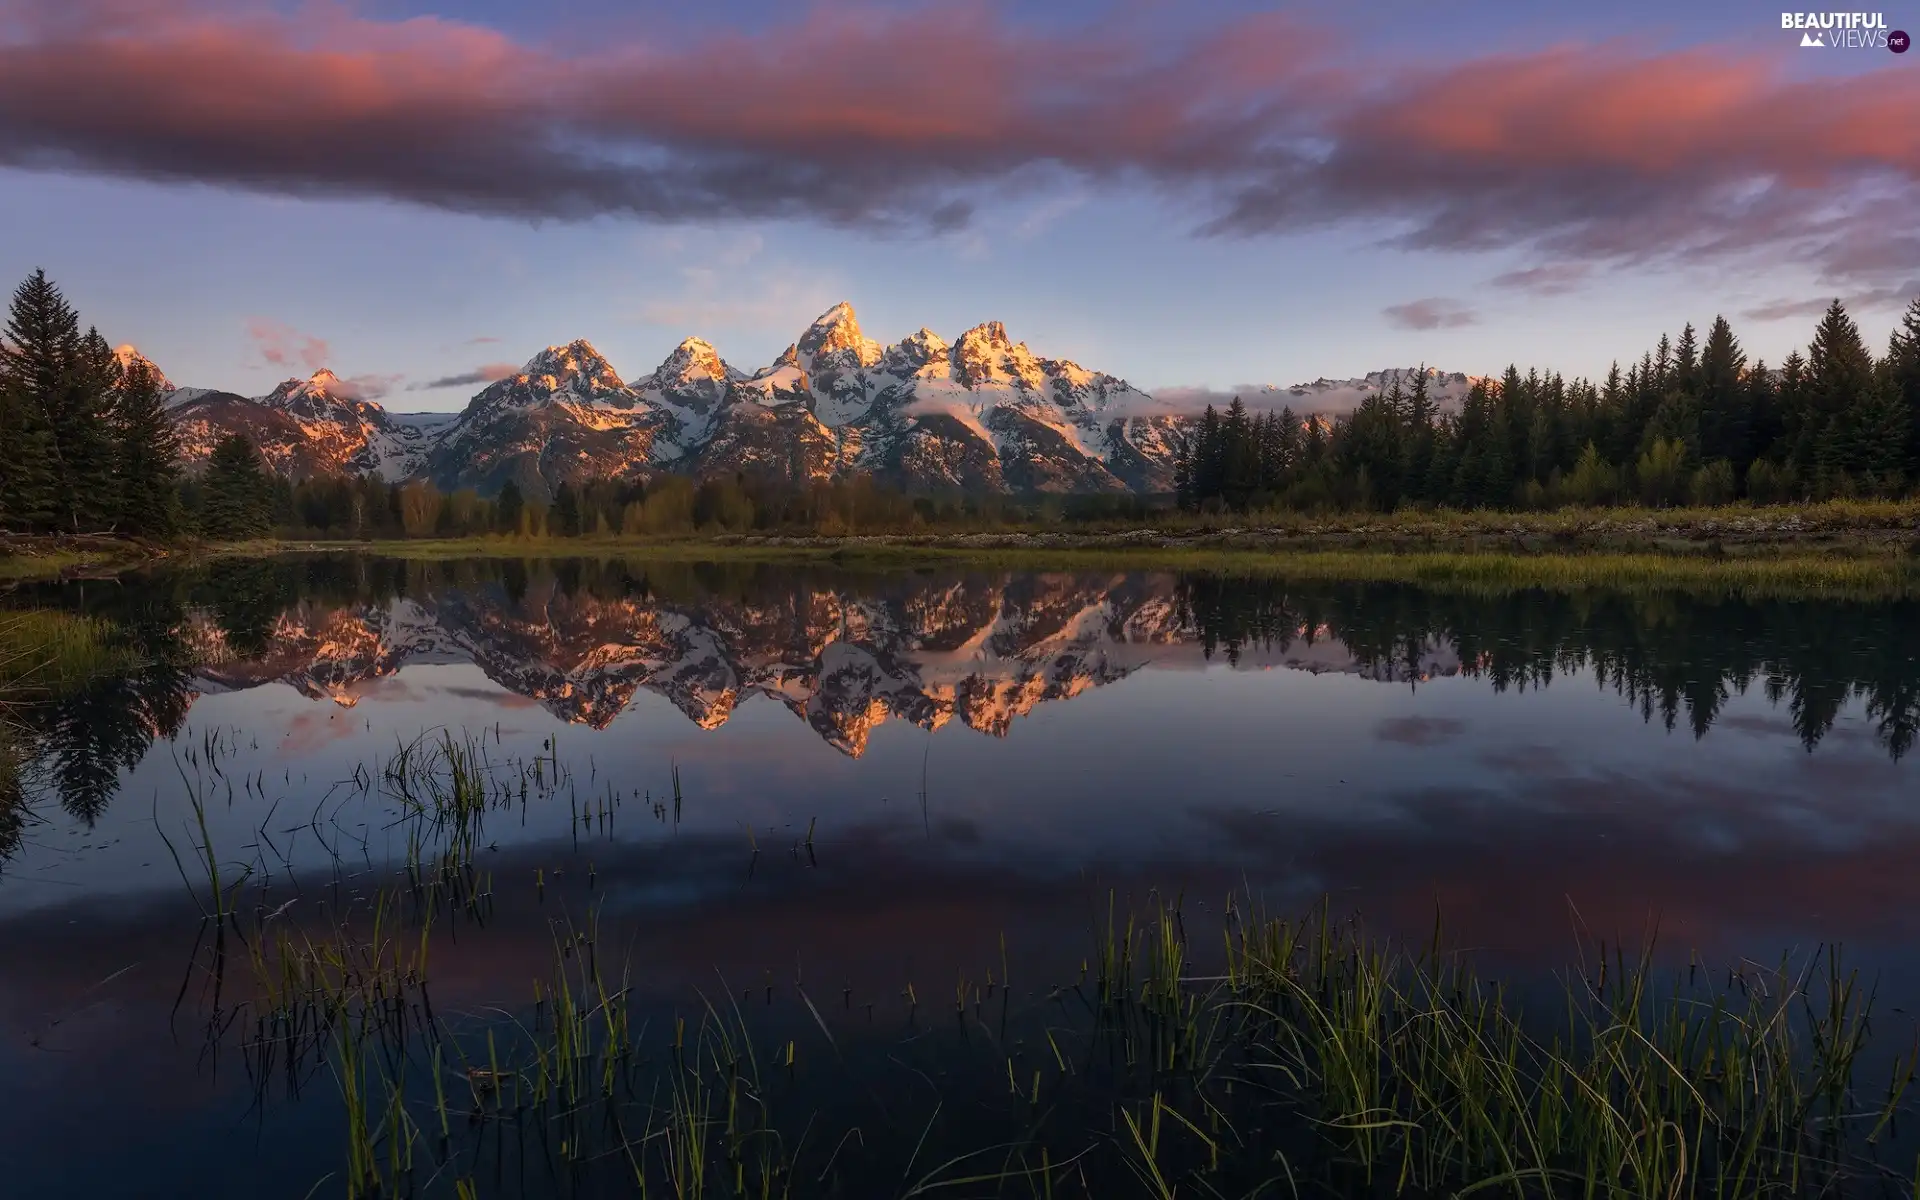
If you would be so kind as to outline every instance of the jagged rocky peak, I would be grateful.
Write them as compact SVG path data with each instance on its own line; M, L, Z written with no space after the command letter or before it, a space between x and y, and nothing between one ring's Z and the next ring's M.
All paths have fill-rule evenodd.
M1041 386L1042 373L1038 362L1023 342L1015 344L1011 341L1002 322L989 320L963 333L951 352L956 376L969 387L994 382L1018 382L1034 388Z
M621 389L625 385L609 362L586 340L578 339L563 346L549 346L529 360L521 373L531 382L549 392L570 391L593 392Z
M928 328L923 327L888 349L885 356L885 368L893 374L912 375L930 365L947 363L951 347L945 340Z
M114 355L123 371L137 363L144 364L150 370L162 392L171 392L177 389L160 368L130 343L115 348Z
M262 400L266 403L286 408L292 402L310 397L332 398L342 394L341 382L333 371L322 367L306 380L295 378L284 381Z
M995 320L982 323L965 332L960 338L959 345L962 349L1009 349L1012 345L1003 323Z
M259 401L267 406L280 409L300 418L343 420L354 420L356 416L375 412L379 405L364 400L354 385L341 379L331 370L322 368L306 379L288 379Z
M797 354L817 364L830 358L847 366L871 366L878 363L883 352L879 344L863 336L851 304L842 301L823 313L802 336L795 347Z
M682 341L654 373L652 382L663 388L683 385L701 380L726 380L738 374L720 356L710 343L701 338L689 337Z

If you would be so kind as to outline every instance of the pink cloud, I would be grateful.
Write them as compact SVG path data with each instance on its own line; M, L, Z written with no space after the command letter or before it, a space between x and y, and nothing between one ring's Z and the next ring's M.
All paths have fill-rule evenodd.
M1831 278L1892 275L1920 266L1920 245L1886 247L1863 257L1857 247L1863 230L1901 228L1920 184L1920 134L1909 114L1920 110L1920 77L1898 63L1843 78L1790 78L1779 58L1740 57L1707 50L1645 55L1621 43L1482 58L1441 68L1388 71L1392 84L1338 100L1326 115L1328 154L1279 163L1268 186L1241 191L1215 228L1247 234L1359 213L1403 222L1403 245L1458 250L1526 245L1562 260L1563 271L1581 263L1790 252L1818 265Z
M1429 297L1386 307L1383 311L1391 323L1400 328L1423 331L1463 327L1475 323L1478 317L1472 308L1457 300L1443 297Z
M1592 272L1590 264L1578 262L1552 263L1502 273L1489 281L1496 287L1529 292L1539 295L1557 295L1576 290Z
M249 318L245 328L263 361L271 365L283 367L299 366L311 373L326 367L331 355L329 344L324 340L300 332L282 322L266 318Z
M1619 42L1448 61L1385 61L1272 14L1157 29L1124 12L1091 27L1024 26L976 4L893 12L826 7L792 23L686 42L617 42L571 56L452 19L379 20L330 5L254 12L188 0L0 0L0 163L302 195L368 196L471 212L528 217L795 217L872 227L965 225L978 196L1061 176L1144 184L1176 195L1212 234L1248 236L1354 221L1387 226L1402 245L1453 250L1513 248L1558 265L1562 287L1583 264L1681 257L1797 256L1835 278L1883 289L1920 271L1920 240L1859 252L1862 228L1903 228L1920 197L1920 75L1898 59L1839 78L1790 75L1788 53L1764 58L1707 48L1655 53Z

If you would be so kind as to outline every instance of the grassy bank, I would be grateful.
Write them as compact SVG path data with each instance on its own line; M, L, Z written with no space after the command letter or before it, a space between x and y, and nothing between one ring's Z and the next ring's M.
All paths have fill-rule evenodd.
M1451 512L1298 516L1259 525L1191 517L1167 528L1091 529L1068 527L830 537L770 534L638 538L604 537L558 538L487 537L364 542L274 541L224 547L218 553L243 555L358 550L417 560L580 557L607 560L792 564L882 570L941 564L1012 569L1187 569L1323 580L1408 583L1438 588L1497 591L1534 587L1566 591L1589 589L1682 589L1757 598L1893 598L1920 595L1920 504L1836 502L1819 506L1682 510L1604 509L1512 514Z
M1421 550L1696 554L1732 552L1882 556L1920 547L1920 501L1836 501L1816 505L1682 509L1609 508L1516 512L1434 510L1376 513L1207 515L1164 513L1150 523L1082 522L1041 525L950 525L823 536L802 531L735 532L709 531L643 536L530 537L493 535L452 539L406 539L371 543L416 557L615 551L698 557L880 550L1076 549L1081 550ZM286 539L227 547L228 552L364 546L369 542Z
M105 536L52 536L0 534L0 584L24 580L110 574L167 556L167 548L149 542Z

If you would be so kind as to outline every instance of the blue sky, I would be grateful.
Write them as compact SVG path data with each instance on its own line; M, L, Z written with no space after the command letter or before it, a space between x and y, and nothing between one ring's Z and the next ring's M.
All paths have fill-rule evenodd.
M487 0L456 11L388 2L325 10L163 0L86 0L98 13L82 33L58 25L52 0L0 0L0 165L0 277L45 267L112 341L136 343L178 382L258 393L323 364L401 409L457 409L476 388L422 385L522 361L546 344L587 337L629 378L647 373L686 335L706 336L737 367L764 366L834 301L851 300L868 335L891 342L924 324L947 337L992 318L1034 347L1155 389L1342 377L1417 362L1483 374L1515 361L1595 375L1682 324L1728 313L1751 354L1776 360L1811 332L1810 305L1835 294L1858 300L1862 327L1880 345L1920 272L1910 216L1920 145L1911 121L1858 132L1920 102L1920 54L1797 50L1775 11L1748 5L1383 4L1348 6L1021 4L966 10L982 54L1043 74L1092 43L1102 50L1006 105L990 138L954 129L979 102L962 49L950 56L914 22L947 19L922 8L684 7ZM402 72L414 54L478 54L517 80L564 63L631 79L610 54L684 73L691 86L586 114L587 101L467 87L453 69L444 83L277 90L265 144L245 81L190 106L165 82L201 64L209 29L237 53L269 45L274 70ZM537 176L553 142L605 137L595 170L617 175L639 161L736 166L769 180L763 195L718 182L666 213L625 198L543 211ZM3 83L100 37L140 46L123 68L129 105L74 120L50 116ZM472 143L476 157L415 169L416 139L356 158L366 127L338 142L337 97L370 92L433 139ZM909 65L815 110L808 67L857 72L880 45ZM493 138L536 176L502 200L484 179ZM512 146L528 111L555 123L532 149ZM854 31L874 30L843 62L820 60ZM1262 187L1257 215L1209 229ZM1526 84L1481 105L1481 87L1525 74ZM1185 122L1163 137L1138 131L1168 112ZM1160 46L1190 43L1191 60L1161 61ZM912 121L888 122L903 90ZM1299 155L1281 175L1273 146ZM1920 28L1920 8L1887 22ZM745 55L744 85L725 75Z

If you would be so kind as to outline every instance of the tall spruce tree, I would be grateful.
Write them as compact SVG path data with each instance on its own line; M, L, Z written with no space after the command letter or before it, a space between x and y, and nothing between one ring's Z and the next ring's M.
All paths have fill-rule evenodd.
M1904 468L1908 481L1920 480L1920 298L1915 298L1908 307L1901 323L1893 332L1885 365L1886 380L1891 396L1904 410L1906 421Z
M1228 507L1243 512L1250 504L1259 482L1259 460L1254 427L1243 401L1236 395L1230 404L1222 424L1224 443L1222 454L1222 488Z
M10 386L30 426L38 431L49 477L48 525L66 532L103 528L113 517L113 447L108 420L115 370L113 353L96 331L80 332L78 315L43 271L36 271L15 290L0 354Z
M1670 385L1672 389L1690 393L1697 390L1700 364L1697 335L1694 327L1690 321L1684 327L1674 349L1674 373Z
M19 285L12 299L4 338L0 338L0 381L4 382L9 433L6 451L8 477L3 486L10 521L29 527L67 526L74 483L63 459L61 432L57 425L70 408L66 398L79 367L80 341L78 318L42 269Z
M0 342L0 526L24 530L40 529L51 523L54 509L52 470L48 450L50 438L37 406L28 400L25 388L14 372L4 342Z
M1209 403L1204 411L1194 438L1193 488L1197 503L1204 506L1208 501L1220 499L1225 489L1222 423L1218 411Z
M1811 472L1819 476L1822 491L1837 486L1836 474L1858 469L1854 425L1848 415L1875 398L1866 396L1874 381L1875 365L1857 326L1837 298L1824 313L1809 350L1806 380L1794 454L1795 465L1804 475Z
M495 515L500 531L511 534L517 531L525 506L524 496L521 490L513 480L508 480L503 486L496 500Z
M1724 316L1715 316L1700 359L1696 387L1700 456L1704 461L1727 460L1742 472L1751 458L1749 443L1751 401L1745 375L1746 358Z
M273 500L273 486L263 459L254 444L243 435L236 433L223 438L211 453L202 484L204 499L201 512L201 529L208 537L224 540L239 540L264 536L270 531Z
M553 532L562 536L578 536L582 531L580 497L570 482L563 481L555 493L553 519Z
M134 358L121 374L115 396L113 430L116 449L116 478L114 497L119 507L118 528L150 536L167 536L178 530L177 486L180 473L178 433L164 408L164 396L158 374L147 360Z
M1908 416L1889 378L1877 375L1870 378L1835 424L1832 441L1838 448L1839 465L1853 485L1867 494L1893 494L1904 482L1905 438L1908 432Z

